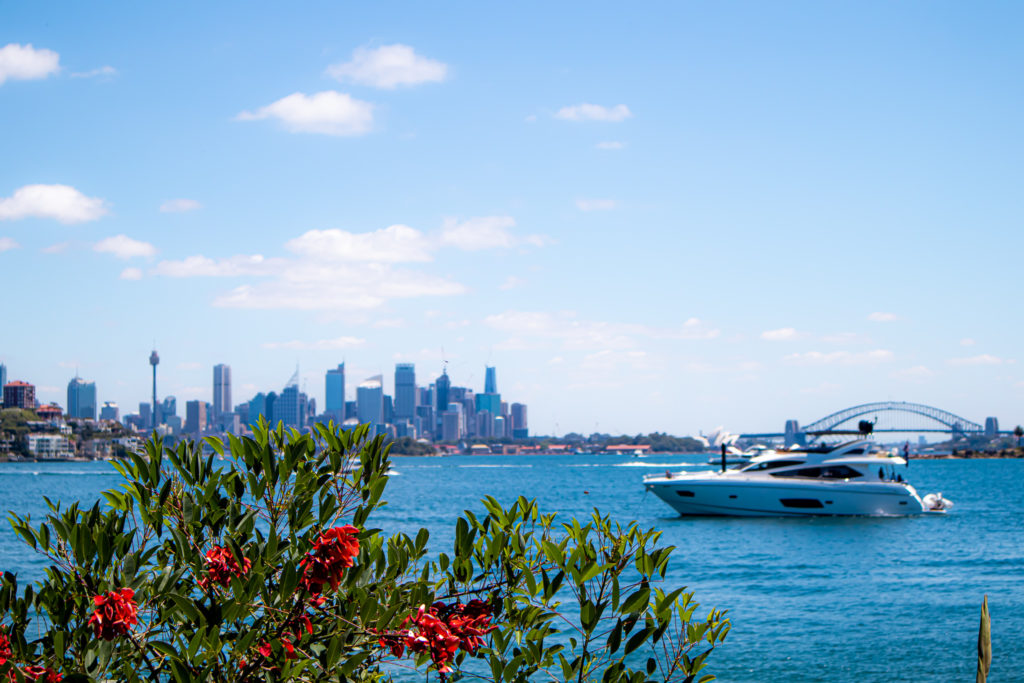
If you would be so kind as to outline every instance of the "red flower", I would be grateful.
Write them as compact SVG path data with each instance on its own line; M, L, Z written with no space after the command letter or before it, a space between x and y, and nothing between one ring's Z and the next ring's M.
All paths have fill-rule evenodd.
M12 658L13 655L8 635L0 630L0 665L5 664L8 659Z
M451 663L459 647L473 654L483 642L483 636L496 629L490 623L492 611L488 603L478 600L472 600L467 604L455 603L449 606L442 602L437 602L429 608L421 605L416 615L407 617L402 623L403 627L411 623L417 630L406 629L395 633L381 634L378 639L379 645L388 649L393 656L401 658L406 648L415 653L427 652L439 673L446 674L451 671Z
M21 672L26 679L30 681L37 681L41 683L59 683L63 680L61 674L54 671L47 667L37 666L31 666L21 670Z
M226 547L216 546L206 553L205 560L207 568L207 576L199 579L198 584L204 591L214 584L229 588L232 576L242 577L251 569L251 559L243 558L241 564L235 557L232 551Z
M358 529L350 525L328 529L321 534L314 544L312 551L299 563L304 572L300 583L309 593L318 594L322 592L325 584L330 584L332 591L337 589L345 569L353 566L353 557L359 553Z
M129 588L125 588L118 590L111 591L104 595L98 595L93 598L96 608L88 622L93 625L95 636L109 641L129 633L132 626L138 622L137 615L138 607L133 598L135 592Z

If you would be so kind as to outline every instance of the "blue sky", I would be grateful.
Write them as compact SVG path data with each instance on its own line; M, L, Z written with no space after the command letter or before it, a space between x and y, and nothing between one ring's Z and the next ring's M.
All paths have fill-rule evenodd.
M35 382L41 399L63 402L75 369L126 412L149 394L147 355L155 342L161 357L159 394L211 400L213 364L232 365L235 402L283 386L298 362L307 391L323 403L323 371L345 360L349 385L382 372L389 391L395 362L415 362L421 384L438 375L445 358L454 382L482 391L484 365L496 365L503 397L529 404L531 432L695 432L724 424L734 431L777 430L788 417L807 422L852 404L887 399L929 403L977 420L993 414L1009 427L1021 421L1019 262L1022 251L1022 7L1016 3L714 3L446 5L306 3L284 7L265 3L2 5L0 15L0 264L8 292L0 353L11 378Z

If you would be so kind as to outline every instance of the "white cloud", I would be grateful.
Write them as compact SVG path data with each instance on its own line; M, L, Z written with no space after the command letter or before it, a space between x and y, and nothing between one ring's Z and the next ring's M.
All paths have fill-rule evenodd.
M962 346L967 347L975 345L975 340L971 338L965 338L960 340L959 344Z
M127 280L140 280L143 275L141 269L133 267L128 267L123 270L120 275L120 279Z
M555 312L507 311L503 313L487 316L484 321L490 328L511 333L514 337L502 343L502 349L523 349L531 346L530 337L537 341L549 340L557 342L562 349L573 350L632 349L638 346L638 340L653 338L658 339L693 340L715 338L720 332L716 329L710 329L699 319L691 318L678 327L658 328L638 324L579 320L574 312Z
M8 198L0 198L0 220L17 220L29 217L50 218L55 219L62 223L70 224L96 220L108 212L103 199L87 197L73 187L62 185L45 185L37 184L24 186L18 189Z
M507 248L515 245L516 239L508 230L515 226L515 220L509 216L472 217L460 223L454 218L445 219L441 233L441 243L465 250L472 251L493 248Z
M35 49L31 44L23 45L11 43L0 48L0 86L8 79L15 80L27 80L42 79L58 72L60 68L58 53L47 49Z
M564 107L555 112L555 118L571 121L587 121L620 122L633 116L627 105L621 104L612 107L608 107L586 103Z
M379 47L375 49L359 48L353 51L352 59L348 62L332 65L327 68L327 74L336 80L385 89L393 89L399 86L410 86L424 83L445 81L449 67L442 62L417 55L412 47L400 44Z
M56 243L48 246L41 249L42 253L51 254L61 253L65 251L71 246L71 242L66 241L64 242Z
M507 278L499 287L500 290L507 291L519 287L525 284L525 280L516 276L512 275Z
M412 271L394 269L389 266L381 264L319 266L305 262L292 262L279 271L272 280L254 285L242 285L216 298L213 305L220 307L252 309L278 309L353 311L378 308L390 299L463 294L466 290L461 284L447 279Z
M1012 363L1012 361L988 354L982 354L972 357L952 358L947 361L950 365L961 366L971 366L994 365L998 365L1006 363Z
M620 150L625 148L625 143L618 141L601 141L603 142L599 142L594 146L598 149L603 150Z
M803 353L796 353L787 355L782 359L786 362L799 365L824 365L829 364L852 365L864 365L881 363L893 360L894 356L893 352L889 350L878 349L873 351L857 352L843 351L827 352L811 351Z
M11 238L7 237L0 237L0 252L2 252L13 249L20 247L17 242Z
M242 121L277 119L289 132L315 133L338 136L353 136L365 134L371 130L373 123L373 105L336 91L324 91L308 96L303 93L294 93L252 112L242 111L235 119Z
M296 350L338 350L354 348L365 344L366 339L348 336L341 336L331 339L324 339L311 342L296 340L284 342L273 342L265 343L261 346L266 349L277 350L277 349Z
M405 326L405 321L402 319L380 319L375 321L372 325L374 328L387 329L397 329Z
M95 244L93 248L95 252L109 253L120 259L129 259L139 257L153 257L158 251L152 244L136 240L121 234L106 238Z
M888 312L874 312L869 314L867 320L874 322L892 322L898 320L899 318L896 314Z
M107 65L102 67L101 67L84 72L76 72L71 74L71 78L95 78L108 79L117 75L117 70L111 66Z
M381 263L426 262L432 259L430 252L432 247L429 240L419 231L404 225L393 225L386 228L367 233L353 233L337 229L321 230L311 230L285 244L289 251L317 260L352 261L364 261Z
M918 365L896 371L892 374L893 378L912 380L922 380L932 377L935 373L930 369L923 365Z
M617 200L607 199L576 199L576 205L579 210L586 212L595 211L610 210L616 208L618 204Z
M203 205L196 200L182 198L169 200L162 203L159 208L159 212L172 213L178 213L191 211L200 209Z
M177 364L177 369L182 370L190 371L191 370L197 370L201 368L201 364L198 362L181 362Z
M536 122L538 118L535 114L532 114L525 117L524 121L528 123L534 123Z
M789 341L797 339L801 336L797 330L791 327L787 327L765 331L760 334L761 339L772 341Z
M154 270L154 274L171 277L234 277L246 275L269 275L280 263L282 259L267 259L256 253L255 255L238 255L216 260L200 255L191 256L179 261L161 261Z

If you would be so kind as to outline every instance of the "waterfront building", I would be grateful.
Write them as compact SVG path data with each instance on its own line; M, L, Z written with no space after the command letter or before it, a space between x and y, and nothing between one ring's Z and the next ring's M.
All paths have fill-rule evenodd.
M100 410L100 419L105 420L120 421L119 408L117 402L104 402L104 403Z
M507 422L505 417L499 415L494 418L494 429L493 438L505 438L508 436L507 429Z
M200 435L207 430L207 403L197 400L186 402L186 417L184 431L189 434Z
M359 384L357 388L357 416L359 424L383 425L383 387L381 375L376 375Z
M345 366L342 362L334 369L330 369L326 372L325 381L325 413L331 419L340 424L346 419L345 385Z
M26 446L29 453L35 457L45 459L67 459L75 456L74 444L68 439L61 435L40 433L31 433L26 435Z
M512 403L510 408L511 416L511 420L512 438L519 439L523 439L528 438L527 409L527 405L520 403Z
M77 376L69 382L67 389L67 413L70 418L96 419L97 415L96 387L94 382L88 382Z
M18 408L28 410L34 410L36 407L35 386L29 383L21 381L12 381L3 385L4 408Z
M218 364L213 367L213 415L214 419L219 426L223 420L224 416L232 411L231 380L231 369L229 365L223 364Z
M415 365L406 363L398 363L395 369L395 383L394 414L396 420L411 419L415 415L417 392L415 381Z
M446 410L441 413L441 428L440 433L442 441L450 442L454 442L460 439L462 435L460 429L461 417L461 411L456 410ZM451 405L461 407L461 404L453 404Z

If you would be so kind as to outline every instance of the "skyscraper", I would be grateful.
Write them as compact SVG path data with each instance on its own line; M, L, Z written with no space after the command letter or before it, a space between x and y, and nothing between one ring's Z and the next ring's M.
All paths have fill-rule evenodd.
M447 374L446 368L444 368L442 375L435 380L434 387L434 397L435 415L438 422L435 427L435 434L442 435L442 415L448 408L450 384L450 380Z
M160 411L162 421L166 423L169 418L176 416L176 397L172 395L173 396L166 396L161 404Z
M67 413L69 417L95 420L97 415L96 387L94 382L87 382L77 376L69 382L67 389Z
M105 402L100 411L100 419L105 420L120 421L119 407L116 402Z
M207 429L207 405L204 401L195 400L186 402L186 420L184 430L188 433L196 435L202 434Z
M345 399L345 366L342 362L334 369L328 369L325 378L325 413L338 424L346 420Z
M527 409L527 405L520 403L512 403L510 408L511 414L512 437L517 439L528 438Z
M383 425L383 393L382 376L378 375L369 378L357 386L357 408L359 424Z
M3 387L7 382L7 370L4 364L0 363L0 393L2 393ZM2 396L0 396L0 403L2 403Z
M496 368L492 366L485 366L485 384L484 393L493 394L497 394L496 381Z
M231 367L225 364L219 364L214 366L213 371L213 411L215 421L219 424L223 422L223 416L228 413L231 413L233 408L231 392Z
M415 366L411 364L400 363L396 364L395 373L394 415L396 420L411 420L415 414L417 393L415 381Z

